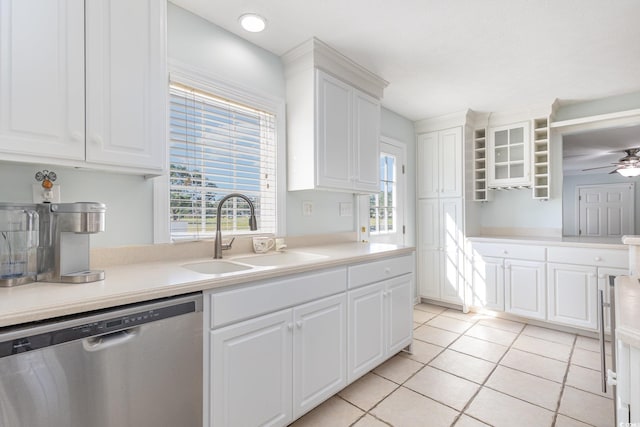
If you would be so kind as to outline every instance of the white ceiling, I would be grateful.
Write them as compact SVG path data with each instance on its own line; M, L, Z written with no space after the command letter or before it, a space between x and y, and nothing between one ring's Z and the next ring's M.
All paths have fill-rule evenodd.
M278 55L315 36L390 82L384 94L383 106L412 120L437 116L470 108L481 112L497 112L550 104L556 98L570 102L640 91L640 0L314 0L170 0L176 4ZM246 12L260 12L268 21L267 31L257 34L247 33L239 27L237 17Z

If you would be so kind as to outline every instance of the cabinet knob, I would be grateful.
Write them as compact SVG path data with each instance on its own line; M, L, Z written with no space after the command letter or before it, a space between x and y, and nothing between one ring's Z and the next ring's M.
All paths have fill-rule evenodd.
M503 253L504 255L508 255L508 251L506 250L504 250Z
M388 297L389 293L388 291L384 291L383 293L383 297L386 297L384 298Z
M288 329L291 330L293 329L293 325L292 323L288 323L287 326Z
M601 257L597 256L595 258L594 256L594 261L598 262L602 260Z
M604 279L605 277L605 275L603 274L598 274L598 278L600 279Z
M390 267L386 267L384 270L384 273L388 275L389 274L391 273L391 269Z
M589 277L595 278L596 276L596 274L595 273L591 273L590 272Z
M92 143L95 145L102 145L103 141L101 137L97 135L94 135L91 139Z
M302 328L303 324L303 322L301 321L297 321L296 324L297 328L300 329Z

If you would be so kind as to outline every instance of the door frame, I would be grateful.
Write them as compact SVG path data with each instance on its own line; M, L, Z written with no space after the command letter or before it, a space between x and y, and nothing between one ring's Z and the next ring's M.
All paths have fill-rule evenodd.
M576 185L575 189L574 208L575 225L574 230L575 236L580 236L580 191L584 189L621 186L630 186L631 191L630 210L630 217L633 222L635 229L635 182L620 182L616 183L594 184L580 185ZM633 234L633 230L631 234Z

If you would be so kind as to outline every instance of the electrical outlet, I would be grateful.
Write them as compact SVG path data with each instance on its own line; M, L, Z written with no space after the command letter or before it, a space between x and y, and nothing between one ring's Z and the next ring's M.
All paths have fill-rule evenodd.
M42 202L61 203L60 189L60 185L55 185L49 190L44 189L41 184L32 184L33 203L44 203Z
M303 201L302 204L302 210L303 216L312 216L313 212L313 203L310 201Z

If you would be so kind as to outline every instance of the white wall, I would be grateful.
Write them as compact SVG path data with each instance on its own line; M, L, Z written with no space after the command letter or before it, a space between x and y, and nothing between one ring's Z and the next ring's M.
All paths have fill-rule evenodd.
M44 169L54 170L58 176L56 183L61 185L63 202L84 201L98 201L108 204L106 232L92 236L92 247L120 246L153 243L153 181L134 176L102 172L60 168L52 165L18 165L5 163L0 165L0 202L31 202L31 184L36 182L33 177L37 171ZM285 83L282 63L279 57L246 41L169 2L168 7L168 55L183 63L202 69L224 80L268 96L285 99ZM287 235L298 235L355 231L355 217L339 217L339 202L355 202L353 194L343 193L306 191L287 193ZM407 143L409 159L415 149L412 123L390 111L382 109L381 133ZM409 219L414 223L413 212L414 172L409 168ZM310 200L314 206L313 216L309 217L302 216L302 200Z
M55 171L57 175L56 185L60 185L62 202L75 202L90 201L106 203L107 207L105 232L90 236L92 247L107 247L137 244L153 244L153 223L152 219L153 199L153 180L146 180L140 176L126 175L56 167L51 165L14 165L0 163L0 202L32 203L32 184L37 183L34 177L37 172L43 169Z

